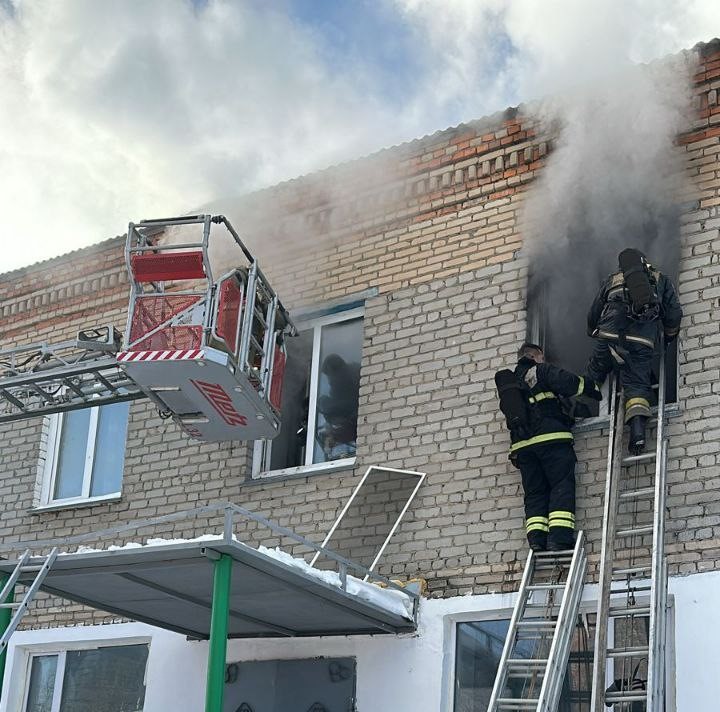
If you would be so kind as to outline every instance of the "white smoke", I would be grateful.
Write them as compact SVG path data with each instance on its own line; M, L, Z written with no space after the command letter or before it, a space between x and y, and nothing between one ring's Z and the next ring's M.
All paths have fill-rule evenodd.
M504 106L547 94L612 69L615 59L642 61L687 47L720 33L719 5L713 0L611 0L601 3L579 3L574 0L383 0L381 7L391 21L402 23L412 69L374 60L378 43L370 41L355 51L329 52L321 32L293 18L293 0L276 3L249 3L232 0L124 0L56 2L52 0L0 0L0 194L3 200L0 234L5 248L3 270L121 233L130 219L182 213L223 196L236 195L493 112ZM388 95L388 78L402 76L402 97ZM360 2L354 12L368 11Z

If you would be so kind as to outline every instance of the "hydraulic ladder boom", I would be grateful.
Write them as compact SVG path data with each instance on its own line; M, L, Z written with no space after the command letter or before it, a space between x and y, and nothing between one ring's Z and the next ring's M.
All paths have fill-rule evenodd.
M80 332L77 339L53 345L42 343L10 349L0 350L0 423L19 420L29 417L130 400L144 396L143 391L118 366L114 352L119 349L119 334L110 326Z

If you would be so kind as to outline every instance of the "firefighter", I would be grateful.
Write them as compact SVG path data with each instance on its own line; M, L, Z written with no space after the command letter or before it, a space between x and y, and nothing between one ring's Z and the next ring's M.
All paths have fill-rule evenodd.
M520 470L524 493L527 539L533 551L569 549L574 545L575 513L575 456L571 426L573 421L568 415L562 399L584 395L600 401L601 395L595 383L545 362L542 347L525 342L518 351L518 362L514 372L504 368L495 375L501 410L505 416L511 437L510 460Z
M630 430L629 450L633 454L641 454L645 445L645 426L650 413L652 363L660 342L661 328L667 345L677 337L682 316L682 310L671 280L648 263L643 253L633 248L627 248L618 255L619 269L604 281L588 313L588 334L596 339L594 350L586 370L588 377L601 386L610 370L618 369L625 399L625 420Z

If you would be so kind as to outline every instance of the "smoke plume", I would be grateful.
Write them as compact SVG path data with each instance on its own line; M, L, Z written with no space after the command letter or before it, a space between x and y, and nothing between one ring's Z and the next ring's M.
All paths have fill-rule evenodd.
M617 268L617 254L627 246L641 249L653 264L670 275L676 274L679 251L678 221L685 191L683 152L673 143L678 133L690 127L690 74L694 63L690 52L647 65L629 66L605 78L546 101L528 110L540 113L549 134L554 136L555 149L530 192L526 209L525 248L530 264L530 287L528 299L531 314L540 307L544 308L549 331L537 335L544 340L550 357L575 370L581 370L591 349L591 339L584 338L586 313L603 279Z

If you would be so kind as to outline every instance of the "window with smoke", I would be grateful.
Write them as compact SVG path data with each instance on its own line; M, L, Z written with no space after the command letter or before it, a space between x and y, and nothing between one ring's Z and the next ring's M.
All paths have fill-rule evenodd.
M685 183L683 155L675 143L676 135L689 127L689 82L691 59L683 57L626 71L605 83L583 88L535 107L554 147L535 184L529 190L526 206L525 252L530 270L527 294L528 337L544 345L548 361L582 374L592 350L593 340L587 333L587 313L603 280L618 268L618 253L629 246L642 250L655 267L677 281L680 246L680 217L685 207L681 202L688 193ZM668 361L668 397L671 402L676 398L677 363L674 349Z

